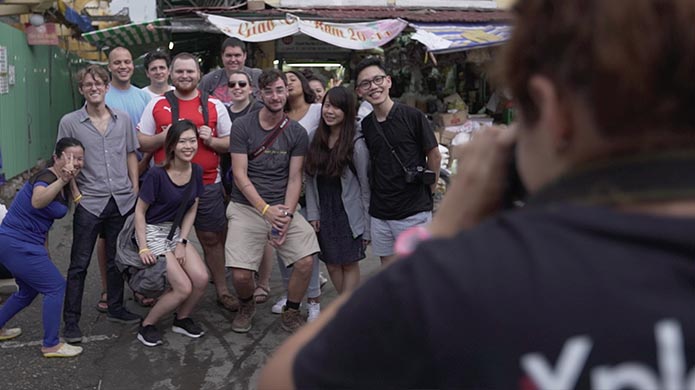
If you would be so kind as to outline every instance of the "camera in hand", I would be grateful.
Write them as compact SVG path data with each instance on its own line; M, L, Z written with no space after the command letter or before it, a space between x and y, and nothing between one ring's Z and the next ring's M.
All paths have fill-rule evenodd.
M418 166L414 168L410 168L405 170L405 182L409 184L417 183L426 185L430 185L434 184L436 179L436 175L434 171L425 168L421 166Z

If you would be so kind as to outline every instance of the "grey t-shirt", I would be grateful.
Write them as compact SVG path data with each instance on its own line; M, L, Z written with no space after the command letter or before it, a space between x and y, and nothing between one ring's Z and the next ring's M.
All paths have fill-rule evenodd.
M267 204L274 205L284 203L289 174L290 158L297 156L304 156L308 148L308 136L306 130L295 120L291 120L283 132L265 152L256 158L248 162L247 174L259 194ZM260 147L272 130L265 130L261 127L259 119L259 112L253 112L234 121L232 126L229 151L233 154L243 154L247 155ZM251 205L240 190L234 185L231 195L231 200L242 204Z

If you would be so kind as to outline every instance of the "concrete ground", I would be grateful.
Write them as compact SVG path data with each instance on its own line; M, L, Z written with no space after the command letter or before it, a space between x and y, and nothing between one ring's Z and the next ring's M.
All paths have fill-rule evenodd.
M237 334L230 330L234 314L225 311L216 305L214 288L211 284L193 316L207 333L198 340L170 332L173 317L162 320L158 327L163 331L164 345L152 348L145 347L136 339L137 325L122 325L108 322L105 315L95 310L101 288L98 277L98 267L93 257L86 284L81 324L84 352L80 357L68 359L45 359L40 353L42 335L41 316L42 300L40 296L27 308L10 321L9 327L21 327L25 333L16 339L0 343L0 388L16 390L27 389L153 389L254 389L261 369L268 357L289 335L280 328L279 316L271 313L271 305L282 295L281 278L276 265L271 280L271 298L266 304L258 305L253 328L248 334ZM71 216L56 222L49 236L50 254L60 270L66 275L72 238ZM379 260L368 253L368 258L361 262L363 279L379 270ZM127 308L144 316L148 310L134 303L131 292L126 288ZM335 291L330 282L323 289L322 303L324 307L336 297Z

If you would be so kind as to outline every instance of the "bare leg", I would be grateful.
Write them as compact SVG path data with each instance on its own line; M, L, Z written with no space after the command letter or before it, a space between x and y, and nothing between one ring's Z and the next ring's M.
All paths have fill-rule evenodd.
M343 274L343 290L341 292L349 293L358 287L360 280L360 273L359 262L353 262L355 263L346 264L342 266Z
M343 269L342 265L326 264L327 269L332 282L339 295L343 292L344 280L344 276Z
M391 255L389 256L382 256L380 257L382 266L382 268L386 267L395 261L396 257L395 255Z
M313 256L307 256L294 263L292 273L288 285L288 301L295 302L300 302L306 293L312 273L313 263Z
M196 250L193 246L187 245L186 248L186 260L183 265L184 272L186 273L192 284L192 292L188 297L179 307L177 311L178 318L182 319L190 316L196 305L204 294L208 281L208 275L207 270L202 260Z
M232 268L233 284L239 298L243 300L248 299L252 297L255 286L253 275L254 271L246 269L238 268Z
M172 252L166 252L167 270L167 279L172 288L161 296L149 312L147 316L142 322L142 326L153 325L159 321L164 316L172 312L190 296L192 291L192 283L188 276L182 267L178 262Z
M205 260L210 271L216 290L218 298L224 295L230 295L226 280L226 274L224 248L225 232L211 232L196 230L196 233L204 252Z
M271 245L266 245L264 251L263 258L260 265L258 273L258 285L267 289L269 289L270 277L271 277L274 251Z

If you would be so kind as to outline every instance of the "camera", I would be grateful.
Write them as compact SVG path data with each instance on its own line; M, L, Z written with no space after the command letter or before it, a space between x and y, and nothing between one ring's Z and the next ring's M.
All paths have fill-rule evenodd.
M409 184L418 183L426 185L431 185L435 183L436 176L435 172L432 171L421 166L416 166L418 167L407 169L405 171L405 182Z

